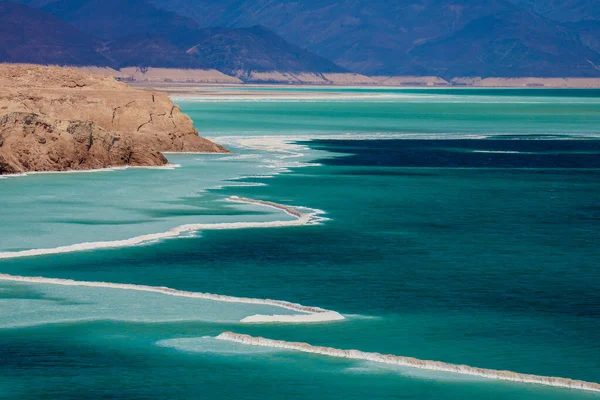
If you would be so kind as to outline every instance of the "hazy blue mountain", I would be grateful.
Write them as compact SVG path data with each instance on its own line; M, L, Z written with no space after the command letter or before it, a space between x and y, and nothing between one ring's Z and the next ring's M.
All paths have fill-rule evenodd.
M211 67L228 74L239 75L244 79L244 72L255 71L263 72L268 71L297 71L322 73L347 71L328 60L307 51L284 40L272 32L260 26L255 26L248 28L234 29L216 28L204 30L206 36L187 52Z
M444 77L467 76L502 76L506 77L527 76L598 76L598 70L596 66L600 66L600 55L579 42L577 35L567 28L525 10L519 10L512 12L497 13L472 21L462 29L446 38L429 42L415 48L411 52L415 62L420 63L437 74ZM447 52L449 48L453 49L453 53Z
M162 36L172 42L177 43L186 39L190 32L199 29L198 23L193 20L168 11L160 9L146 0L59 0L46 4L41 9L71 24L82 31L101 39L110 40L141 34L150 34Z
M39 7L91 36L107 42L102 52L118 65L124 62L142 65L208 65L224 72L262 70L326 72L348 70L369 75L440 75L446 78L457 76L600 76L600 1L582 0L485 0L398 0L393 2L380 0L315 0L308 2L285 0L96 0L19 0ZM260 25L266 28L251 28Z
M583 44L600 53L600 20L584 20L567 24L578 34L580 39Z
M371 75L427 74L443 70L465 76L475 71L482 75L505 74L522 59L526 65L509 74L532 73L538 76L570 75L577 74L600 76L600 72L592 65L594 56L583 46L575 28L561 25L533 12L518 13L525 9L532 9L534 4L516 4L502 0L401 0L397 1L317 0L306 2L283 0L154 0L162 7L188 15L204 26L221 26L240 27L262 24L286 39L320 55L325 56L347 69ZM493 33L471 38L475 41L473 48L467 48L469 29L474 29L483 21L494 21ZM591 13L598 7L598 1L566 0L572 2L573 15ZM511 47L510 43L515 45L514 52L510 52L506 59L502 59L502 53ZM556 56L560 63L551 63ZM558 41L549 47L551 41Z
M511 0L516 4L532 10L541 15L554 20L568 22L573 22L585 20L600 20L600 1L596 0Z
M96 50L99 44L95 39L83 33L72 26L46 13L21 5L0 0L0 62L57 64L68 65L92 65L105 66L112 63Z
M313 72L317 73L340 72L345 70L324 58L311 53L286 41L271 31L258 26L250 28L221 28L201 29L196 21L159 8L145 0L58 0L41 6L39 10L18 4L6 3L6 9L0 17L6 19L5 24L1 27L4 46L0 49L6 62L13 59L25 62L89 65L107 65L117 68L132 66L174 68L214 68L224 72L243 76L255 71ZM20 47L10 46L16 40L22 40ZM19 12L8 13L13 9Z
M565 25L578 34L581 42L597 52L600 52L600 0L511 0L520 6L531 10L543 16L556 21L563 22Z
M157 36L148 34L141 34L114 40L105 44L101 50L102 54L111 60L115 68L134 67L184 68L185 69L202 69L208 67L207 63L186 53L184 49L173 44L161 36Z
M39 8L51 2L56 1L54 0L11 0L12 2L21 4L36 8Z

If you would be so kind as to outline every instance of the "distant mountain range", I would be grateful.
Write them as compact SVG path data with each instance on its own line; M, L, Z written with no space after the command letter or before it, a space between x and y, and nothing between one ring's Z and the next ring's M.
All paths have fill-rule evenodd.
M328 60L304 50L298 46L291 44L272 32L260 26L255 26L248 28L231 29L221 28L214 28L205 30L205 37L201 40L195 40L199 43L186 52L203 61L210 67L228 74L244 78L244 74L250 71L296 71L322 73L342 73L347 71Z
M0 2L0 61L43 64L92 65L107 65L111 62L96 50L99 45L96 39L81 32L72 26L46 13L23 6L7 2Z
M511 0L514 4L531 10L543 16L553 20L565 22L575 22L593 19L600 20L600 2L596 0Z
M148 67L190 69L214 69L242 78L249 77L254 72L282 71L287 72L339 73L347 71L332 62L288 42L267 29L257 26L246 28L215 28L203 29L195 21L161 9L144 0L61 0L49 3L38 2L39 10L23 5L0 0L0 61L83 66L88 65L116 68L135 67Z
M599 40L600 32L595 21L600 20L600 0L432 0L317 0L309 1L269 0L155 0L159 6L190 16L204 26L242 27L259 23L286 39L353 71L369 75L421 75L440 74L446 78L475 74L485 76L600 76Z
M447 37L425 43L409 51L412 61L433 70L434 74L449 77L464 75L469 76L500 76L507 77L530 76L597 76L600 65L600 55L591 49L581 44L575 34L568 29L526 10L502 12L480 18L470 22L462 29Z
M334 74L350 71L372 76L433 75L448 79L461 76L491 76L512 77L523 76L558 77L565 76L600 77L600 2L596 0L339 0L292 1L288 0L76 0L20 0L18 4L0 1L0 61L105 66L114 68L145 67L212 69L247 80L256 72L276 71L293 73Z
M549 19L560 22L569 28L578 35L582 43L587 46L600 53L600 1L596 0L511 0L516 4L520 6L531 10Z

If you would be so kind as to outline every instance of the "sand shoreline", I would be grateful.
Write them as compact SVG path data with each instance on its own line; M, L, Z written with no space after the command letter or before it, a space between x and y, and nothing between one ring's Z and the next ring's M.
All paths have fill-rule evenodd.
M180 69L164 68L149 68L142 70L138 68L127 68L120 70L98 67L78 67L78 69L95 72L107 76L112 76L133 85L148 86L191 85L214 86L212 87L229 86L258 87L263 86L302 87L365 87L384 88L388 87L441 88L448 87L452 88L467 87L528 88L600 88L600 77L537 77L533 76L525 77L484 77L474 76L449 78L445 79L437 76L413 76L409 75L367 76L354 73L326 74L305 73L299 72L292 73L277 71L254 73L256 79L243 81L238 78L227 75L215 70Z
M182 94L192 92L197 92L201 89L209 93L211 89L223 93L217 89L231 89L231 95L235 94L232 89L242 89L241 93L247 94L252 89L370 89L378 90L409 89L466 89L478 89L482 88L495 89L600 89L600 78L476 78L457 78L444 84L421 84L417 82L398 80L390 80L385 83L378 83L368 84L362 83L319 84L309 83L301 84L277 83L241 83L219 82L152 81L136 81L128 82L131 86L142 89L159 91L171 94Z

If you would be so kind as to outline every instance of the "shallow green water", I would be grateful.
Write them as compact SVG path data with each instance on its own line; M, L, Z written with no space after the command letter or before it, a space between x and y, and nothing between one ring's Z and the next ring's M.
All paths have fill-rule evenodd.
M479 96L435 93L439 100L325 101L181 102L201 131L236 150L234 156L169 156L180 167L172 170L132 170L84 174L38 175L0 180L1 198L0 252L45 248L91 241L118 240L192 223L292 220L290 216L269 208L225 202L226 197L236 195L323 210L328 219L317 225L262 229L204 230L188 237L113 249L0 260L1 273L105 282L132 283L238 296L287 300L339 311L347 317L345 321L317 324L244 324L236 321L251 314L287 313L267 306L223 303L117 289L69 287L41 284L0 283L0 392L0 398L267 399L577 399L598 398L597 394L488 380L218 342L211 337L229 331L340 348L351 348L537 374L600 382L600 273L597 268L600 257L600 142L595 140L600 114L600 99L590 91L567 103L573 94L536 93L546 104L524 105L499 92L499 102L482 104ZM416 97L430 95L425 89L410 94ZM435 140L439 138L476 138L480 140ZM519 94L521 103L532 96Z

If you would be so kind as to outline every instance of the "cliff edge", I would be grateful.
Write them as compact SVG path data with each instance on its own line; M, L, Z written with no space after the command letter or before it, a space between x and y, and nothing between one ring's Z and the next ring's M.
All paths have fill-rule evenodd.
M159 166L168 163L162 152L198 152L225 153L226 149L199 136L190 118L163 93L135 89L112 78L75 69L19 64L0 64L0 174L18 173L32 171L56 171L93 169L115 166Z

